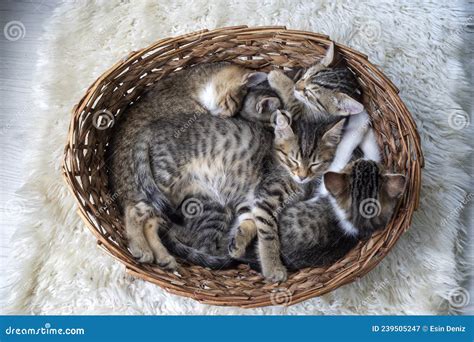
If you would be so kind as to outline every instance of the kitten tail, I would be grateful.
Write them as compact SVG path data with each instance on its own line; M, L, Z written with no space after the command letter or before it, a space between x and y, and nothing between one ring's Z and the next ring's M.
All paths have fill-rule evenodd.
M211 269L220 269L229 268L234 266L238 263L229 256L223 257L215 256L207 254L184 244L178 240L175 236L174 232L171 230L161 236L162 241L168 250L175 255L191 264L199 265L203 267L207 267Z
M169 213L171 205L165 196L155 183L153 174L151 168L151 162L149 156L149 150L147 142L141 142L136 145L134 167L136 171L135 175L136 179L136 184L138 184L140 190L145 196L150 205L159 213Z

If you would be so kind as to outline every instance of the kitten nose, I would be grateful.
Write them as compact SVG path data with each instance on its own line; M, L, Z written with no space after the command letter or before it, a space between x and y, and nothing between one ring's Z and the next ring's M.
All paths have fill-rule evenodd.
M300 181L304 181L307 177L307 175L298 175L298 177Z
M298 81L295 86L295 89L298 91L303 91L305 87L304 88L304 83L300 81Z

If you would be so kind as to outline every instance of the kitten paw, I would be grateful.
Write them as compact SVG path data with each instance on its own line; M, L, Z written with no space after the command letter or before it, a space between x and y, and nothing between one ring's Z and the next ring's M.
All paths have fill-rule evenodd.
M228 251L231 257L236 259L240 258L244 255L245 251L245 246L239 245L238 246L235 238L232 238L232 239L228 247Z
M267 281L273 283L277 283L284 282L287 278L287 272L286 268L282 265L275 267L268 271L263 273L264 276Z
M279 89L288 85L292 86L293 85L293 81L286 76L281 70L276 69L271 71L268 75L268 81L271 88L275 89Z
M247 247L251 241L256 235L257 229L254 220L250 219L246 219L241 222L235 234L232 238L229 244L228 249L230 256L237 259L242 257L245 254Z
M161 268L168 271L174 271L178 269L179 265L174 257L170 255L167 255L165 256L159 258L161 259L157 260L156 259L156 264Z
M147 246L144 246L139 244L135 242L131 242L130 245L130 251L134 258L137 258L140 263L149 263L153 262L154 258L152 250Z
M234 116L236 112L236 110L229 108L221 108L218 112L217 116L224 117L224 118L228 118Z

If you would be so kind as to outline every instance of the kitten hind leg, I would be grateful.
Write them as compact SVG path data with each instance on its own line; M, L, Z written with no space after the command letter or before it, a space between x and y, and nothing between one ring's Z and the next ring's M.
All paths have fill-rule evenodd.
M157 216L152 216L145 221L144 226L144 234L146 239L152 250L155 262L162 268L171 271L178 269L178 264L173 256L171 256L166 248L162 243L159 237L158 232L160 228L166 224L165 220Z
M126 235L128 239L130 251L133 256L143 263L151 263L153 260L153 253L148 243L145 238L143 230L143 224L152 214L152 208L144 202L138 202L137 204L125 206L125 225Z

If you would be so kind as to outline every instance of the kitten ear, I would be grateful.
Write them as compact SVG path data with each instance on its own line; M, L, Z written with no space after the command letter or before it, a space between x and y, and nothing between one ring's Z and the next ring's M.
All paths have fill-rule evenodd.
M277 110L272 115L272 123L274 127L275 139L278 140L286 140L290 139L294 137L294 133L291 127L291 118L288 113Z
M328 67L333 63L334 59L334 53L335 47L334 42L330 42L329 46L324 57L323 58L319 63L325 66L326 67Z
M344 173L340 173L329 171L324 174L323 178L324 184L329 193L334 196L338 196L339 195L347 188L348 184L348 175Z
M265 112L274 112L280 108L281 104L279 98L275 97L266 97L262 99L257 103L257 110L259 114L261 114Z
M343 93L339 92L335 94L337 113L338 114L344 116L350 115L357 114L361 113L364 109L364 106L359 102L355 100L351 97Z
M398 174L387 174L385 175L384 176L384 182L383 187L389 197L394 198L399 198L402 194L404 191L406 183L406 178L404 175Z
M267 80L267 74L263 72L250 72L245 75L243 81L243 85L247 86L248 87L252 87L257 85Z
M345 119L341 119L335 124L327 130L321 138L323 142L327 145L335 146L336 145L340 142L342 136L344 125L346 120Z

